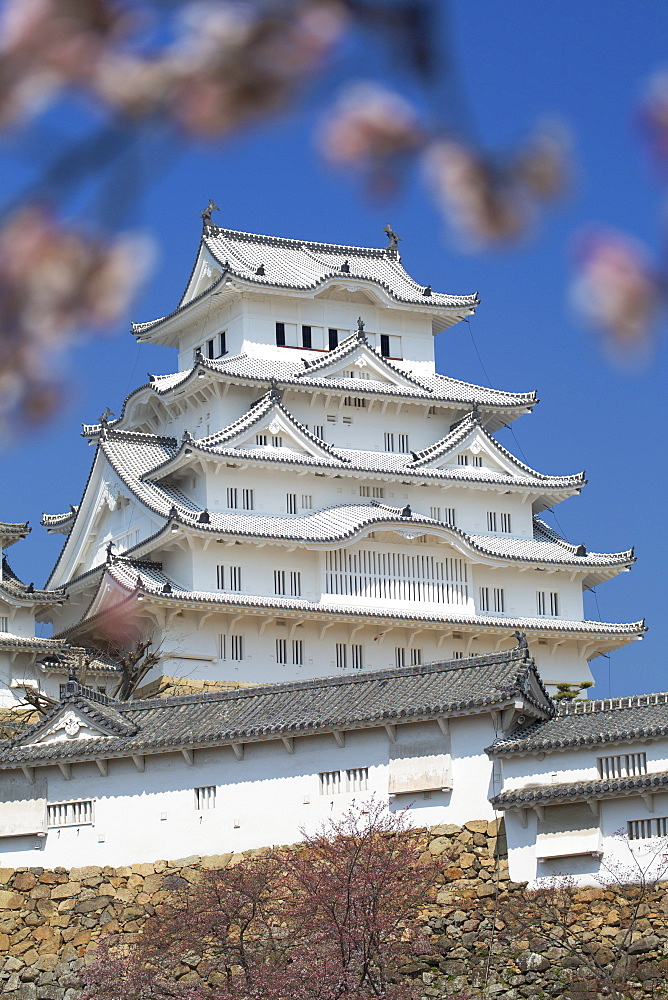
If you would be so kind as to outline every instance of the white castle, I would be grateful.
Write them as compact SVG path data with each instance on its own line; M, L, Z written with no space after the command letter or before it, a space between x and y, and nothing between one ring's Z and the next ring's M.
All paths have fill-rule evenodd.
M583 489L584 473L554 477L529 468L492 437L536 404L535 392L506 392L459 381L435 371L434 337L474 313L478 296L439 293L413 280L403 268L394 231L382 250L246 234L217 227L205 211L202 240L185 292L173 313L132 328L137 341L175 347L179 371L152 378L128 396L117 418L108 412L83 433L97 449L82 497L66 514L44 515L43 526L66 537L44 592L19 583L5 562L0 590L4 704L11 705L31 686L62 703L31 731L0 752L0 774L28 784L7 814L19 861L40 845L47 863L68 864L75 855L110 863L229 849L266 842L267 810L271 809L274 841L295 839L305 809L314 822L328 803L370 790L406 805L419 793L425 822L465 822L507 807L526 831L527 810L537 817L545 806L520 803L510 790L541 779L502 767L518 732L555 723L555 685L591 682L590 660L642 637L645 624L586 621L582 592L631 568L634 550L605 555L563 540L540 515ZM117 684L112 650L150 639L158 660L142 681L147 694L174 679L204 681L233 690L123 703L108 699ZM226 803L231 829L202 826L202 816L216 805L220 754L245 767ZM276 754L297 758L298 735L312 741L310 764L302 753L292 802ZM130 796L140 810L132 844L111 833ZM91 647L99 652L87 667L85 689L65 677ZM54 639L34 639L34 617L54 623ZM536 829L530 860L522 853L521 875L536 877ZM27 525L3 525L4 545L26 535ZM66 835L44 848L52 827L77 829L70 847ZM177 834L164 822L173 808L182 813ZM169 755L169 768L148 766L150 754ZM176 792L191 796L192 825ZM207 773L192 778L198 759Z

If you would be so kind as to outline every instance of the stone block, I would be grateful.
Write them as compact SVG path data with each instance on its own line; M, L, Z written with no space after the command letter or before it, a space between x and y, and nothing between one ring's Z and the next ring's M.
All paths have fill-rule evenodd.
M224 853L226 854L221 854L204 857L201 860L200 867L207 870L212 869L222 869L226 867L232 857L232 853Z
M529 951L524 953L517 958L516 963L521 972L524 973L544 971L550 967L550 963L548 959L537 952Z
M433 857L437 857L444 853L447 850L452 847L451 839L445 836L439 836L430 841L429 846L429 852Z
M104 896L96 896L86 900L78 901L74 908L74 912L80 914L85 914L102 911L111 901L112 897L106 895Z
M0 910L15 910L24 908L26 902L24 896L20 893L9 890L0 890Z
M27 871L17 873L12 884L14 889L22 892L30 890L36 885L37 880L35 875Z
M9 868L0 868L0 885L4 886L8 885L15 873L15 869Z
M81 883L74 881L68 881L54 887L51 894L51 898L54 900L61 900L71 898L79 895L82 889Z
M473 820L465 823L464 828L472 833L478 833L487 834L488 830L488 820Z
M461 827L454 824L440 824L430 828L430 833L433 837L448 836L452 836L461 833Z

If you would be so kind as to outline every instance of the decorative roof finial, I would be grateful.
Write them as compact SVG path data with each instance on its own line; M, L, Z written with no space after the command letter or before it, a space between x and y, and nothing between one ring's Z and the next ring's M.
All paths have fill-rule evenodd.
M366 336L364 332L365 324L361 317L358 317L357 324L357 329L356 333L358 340L366 341Z
M350 268L348 260L344 260L344 261L341 265L339 270L343 273L350 273Z
M402 239L392 228L389 223L381 230L386 233L389 241L388 246L384 249L391 250L398 252L398 242Z
M432 294L432 288L430 284L429 284L424 287L422 295L429 298Z
M194 439L193 439L192 435L188 429L184 429L182 436L182 443L192 443Z
M99 420L99 424L107 425L109 417L113 417L115 415L112 410L107 406L104 412L100 415Z
M270 399L279 401L281 399L277 381L275 377L271 377L270 384L269 397Z
M200 217L203 221L203 230L204 234L213 228L216 228L211 219L211 215L214 210L220 211L220 210L213 200L209 199L208 207L200 215Z
M260 264L256 269L256 275L260 276L264 276L265 274L265 269L264 264Z
M107 543L106 550L106 563L108 564L111 562L113 554L113 541L111 540Z
M144 585L142 578L140 574L138 574L136 584L136 590L143 589Z
M528 644L525 632L518 631L512 632L512 636L516 638L518 642L517 641L518 648L524 650L528 650Z
M77 668L74 662L71 662L68 668L68 682L77 682Z
M404 518L411 518L412 516L412 511L410 505L406 505L402 510L400 515Z
M472 417L475 421L479 421L480 415L477 403L474 403L470 412Z

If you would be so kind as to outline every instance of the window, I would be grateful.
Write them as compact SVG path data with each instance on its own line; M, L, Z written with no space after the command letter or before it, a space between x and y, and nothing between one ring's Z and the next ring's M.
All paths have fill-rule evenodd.
M409 438L407 434L398 434L398 451L402 453L408 453L410 449L409 448Z
M550 592L538 591L536 595L537 599L537 611L538 615L543 616L547 615L554 616L559 616L559 597L558 592Z
M279 596L285 596L286 592L285 570L274 570L274 593Z
M281 322L276 322L276 346L285 346L285 324Z
M312 509L313 505L313 500L312 495L302 494L301 499L301 505L303 509Z
M286 493L286 509L288 514L297 514L297 493Z
M206 342L204 354L209 359L213 359L215 355L215 343L214 339L211 339Z
M226 331L224 331L219 334L219 355L220 357L224 356L227 352L226 341Z
M479 610L482 612L490 612L490 593L488 587L479 587Z
M380 345L381 355L385 357L390 357L390 339L388 335L382 334L380 336Z
M474 467L482 467L483 461L482 456L473 456L473 460L472 463Z
M668 836L668 817L651 817L653 818L629 821L627 825L627 833L629 840L649 839L655 837L664 837Z
M228 508L236 509L238 506L238 493L237 488L233 487L227 487L227 504Z
M498 613L505 613L505 597L503 588L494 588L493 596L494 598L494 611Z
M363 646L360 644L352 644L350 648L351 652L351 667L354 669L363 669L364 664L363 661Z
M337 770L333 771L322 772L319 774L320 792L321 795L329 795L338 794L341 790L341 772Z
M455 526L456 524L455 508L445 507L443 513L443 522L451 526Z
M336 667L340 669L347 669L348 663L347 646L343 643L336 643Z
M268 436L265 434L256 434L256 444L259 446L267 446L268 440Z
M244 657L243 635L220 635L220 659L224 661L228 660L241 661Z
M287 665L287 639L283 638L278 638L275 643L276 647L276 664Z
M346 770L346 790L349 792L360 792L368 790L368 767L360 767Z
M632 777L647 773L646 752L608 756L597 758L597 767L600 779L606 779Z
M335 349L338 345L338 330L333 328L328 328L328 349L331 351Z
M503 533L511 533L512 530L511 525L511 515L508 513L503 513L503 511L500 515L500 531Z
M497 531L497 517L496 512L487 512L487 527L488 531L495 532Z
M241 592L241 566L227 566L218 564L217 569L217 590L228 590L234 592Z
M292 640L292 664L295 666L303 666L304 660L304 655L303 640L300 639L296 640Z
M313 425L312 429L312 433L316 438L324 439L324 425Z
M308 349L312 349L312 333L311 326L307 325L302 325L302 347Z
M271 446L275 448L283 448L283 441L282 436L278 435L271 435Z
M430 506L430 517L434 520L441 521L441 508L437 506Z
M460 650L455 650L452 657L454 660L463 659L464 657L464 652Z
M468 567L464 560L457 558L441 558L428 554L379 551L372 549L345 549L325 552L325 592L385 601L426 601L431 603L463 605L468 602Z
M290 595L297 597L301 596L301 573L298 571L290 571L289 577L290 581Z
M469 462L468 461L468 454L458 454L457 459L458 465L463 466L468 466Z
M332 424L337 423L337 419L338 419L336 415L328 414L327 417L327 422Z
M342 420L343 424L349 425L352 424L352 417L348 416L343 416Z
M403 647L395 647L395 661L396 667L414 666L422 664L422 650L415 648L407 649Z
M85 825L93 825L93 800L78 800L65 802L49 803L47 807L47 826L52 828Z
M210 810L215 808L216 804L216 786L203 786L194 788L195 809L199 812Z
M378 499L384 497L384 487L364 485L359 486L359 493L361 497L370 497Z
M400 359L402 357L401 344L401 338L398 336L390 336L382 334L380 336L380 352L383 357L387 357Z
M387 452L394 452L394 434L390 432L385 432L384 437L384 450Z
M0 632L8 632L8 616L0 616Z
M343 402L345 406L353 406L359 408L365 408L367 404L366 399L357 397L345 396Z
M242 509L247 510L254 510L254 493L253 489L242 489Z

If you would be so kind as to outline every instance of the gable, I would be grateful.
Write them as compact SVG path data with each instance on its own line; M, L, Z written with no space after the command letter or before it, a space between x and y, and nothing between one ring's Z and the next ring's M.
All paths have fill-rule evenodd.
M70 742L78 740L85 740L111 737L112 733L91 718L77 706L67 705L60 709L57 713L26 741L20 744L25 747Z

